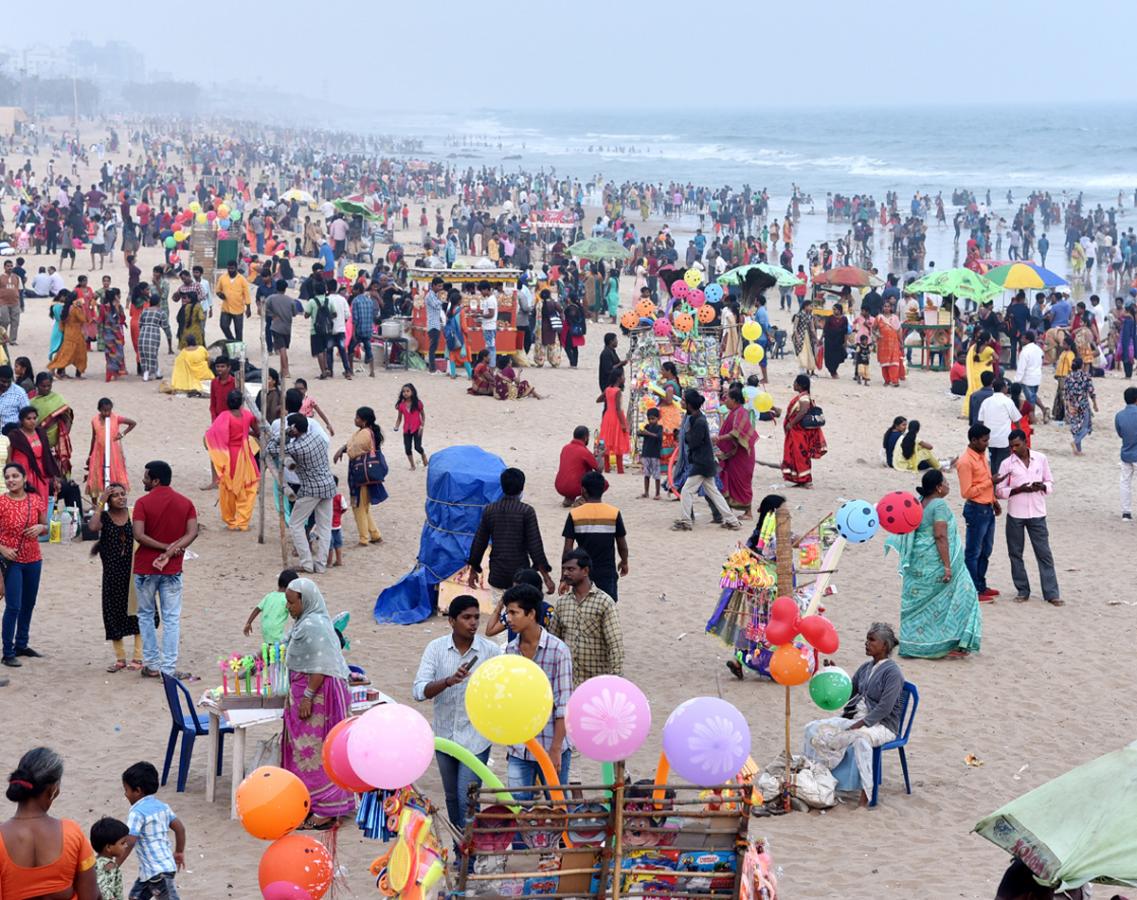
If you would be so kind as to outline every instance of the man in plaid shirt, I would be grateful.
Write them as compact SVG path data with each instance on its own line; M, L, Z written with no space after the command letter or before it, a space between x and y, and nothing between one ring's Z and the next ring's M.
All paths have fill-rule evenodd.
M328 457L328 443L310 430L307 418L299 413L291 413L287 419L287 441L284 451L295 464L294 473L299 480L288 526L302 569L307 573L325 571L331 535L332 502L337 490ZM277 434L269 433L265 443L266 452L274 457L280 453L280 440ZM305 523L314 513L315 521L311 534L311 544L305 530Z
M521 584L506 591L503 598L509 626L517 636L506 647L505 654L520 654L533 661L544 671L552 686L553 707L549 720L536 738L558 769L561 784L568 784L572 749L566 733L564 716L573 686L572 657L568 646L541 626L538 615L542 599L541 591L531 585ZM520 800L532 799L532 794L514 789L542 782L539 765L527 748L521 745L514 745L507 748L508 784L514 796Z

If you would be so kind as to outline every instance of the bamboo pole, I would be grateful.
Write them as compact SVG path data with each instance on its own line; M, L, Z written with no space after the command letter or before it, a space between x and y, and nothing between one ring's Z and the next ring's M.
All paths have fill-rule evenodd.
M625 761L621 760L616 763L613 788L615 812L614 819L614 862L613 885L611 895L613 900L619 900L621 891L622 869L622 854L623 850L622 837L624 818L625 786Z

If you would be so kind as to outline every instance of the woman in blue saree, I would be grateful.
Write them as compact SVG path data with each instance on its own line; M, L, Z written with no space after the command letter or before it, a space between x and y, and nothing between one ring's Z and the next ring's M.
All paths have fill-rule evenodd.
M982 625L977 592L964 563L964 547L959 535L954 516L945 499L950 491L941 470L931 469L925 471L917 493L922 497L923 516L920 526L909 534L889 536L885 550L895 550L899 555L902 580L899 651L901 657L935 658L965 656L980 649Z

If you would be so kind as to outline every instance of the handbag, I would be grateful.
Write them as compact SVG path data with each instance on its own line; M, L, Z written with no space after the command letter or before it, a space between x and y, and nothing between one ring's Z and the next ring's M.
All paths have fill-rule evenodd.
M371 449L366 455L354 458L349 464L349 475L353 484L362 485L381 484L390 472L385 459L372 442Z
M549 316L549 322L550 326L553 330L558 332L563 329L563 319L558 315L554 314Z
M822 408L811 404L810 408L805 414L800 421L801 427L808 430L814 430L822 428L825 424L825 420Z

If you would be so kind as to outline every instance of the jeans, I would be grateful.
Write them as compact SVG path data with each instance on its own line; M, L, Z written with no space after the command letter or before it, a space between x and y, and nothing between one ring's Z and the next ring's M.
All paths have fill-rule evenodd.
M1082 447L1082 442L1092 431L1092 415L1087 409L1082 415L1081 422L1072 434L1073 442L1079 451Z
M976 503L969 500L964 503L963 516L967 526L965 542L965 563L977 591L981 593L987 590L986 575L990 555L993 549L995 518L993 505Z
M228 341L243 341L243 333L244 313L234 314L222 312L220 316L220 326L225 336Z
M496 367L496 328L489 330L483 330L483 334L485 346L488 356L487 362L491 369Z
M143 644L143 663L146 668L174 675L178 654L183 591L182 573L167 575L134 575L138 604L138 621ZM155 620L156 599L159 605L163 631L160 653Z
M465 827L470 785L482 783L473 771L451 755L441 752L436 752L436 759L444 789L448 817L456 829L461 832ZM491 747L475 755L484 764L488 759Z
M541 772L539 764L536 760L525 760L508 754L507 759L508 768L507 777L507 784L514 798L518 800L533 800L533 792L514 790L515 787L544 784L545 780ZM559 778L562 786L568 784L572 752L570 748L565 748L562 752L559 768Z
M1019 519L1008 515L1006 525L1006 538L1013 582L1019 597L1030 597L1030 583L1023 560L1024 540L1024 529L1030 539L1031 545L1039 567L1043 596L1046 601L1059 598L1059 588L1052 554L1048 541L1048 529L1045 517Z
M3 658L13 657L17 651L28 647L30 624L37 598L42 565L42 560L28 563L9 562L5 579L5 604L2 620L2 636Z
M327 337L327 361L329 372L334 368L334 361L335 353L338 351L345 375L352 375L352 364L345 345L345 332L335 332Z
M324 572L330 542L330 535L332 515L332 498L320 498L309 496L296 497L289 519L288 529L299 559L299 565L307 572ZM310 545L305 529L308 518L315 513L315 524L312 530Z
M1037 407L1038 403L1038 385L1030 385L1022 384L1023 393L1032 405Z
M137 879L131 888L129 894L129 900L180 900L175 883L175 873L162 873L149 880Z
M433 375L437 370L435 362L441 333L439 328L432 328L428 330L428 350L427 371Z
M1010 454L1009 446L1005 447L989 447L989 456L991 473L993 477L999 475L999 468L1004 460L1008 458Z
M363 361L370 364L373 360L373 354L370 335L360 336L358 332L354 332L348 348L348 353L349 357L353 356L355 348L359 345L363 350Z
M1132 485L1134 474L1137 469L1137 463L1121 461L1120 486L1121 510L1123 514L1131 514L1132 510Z

